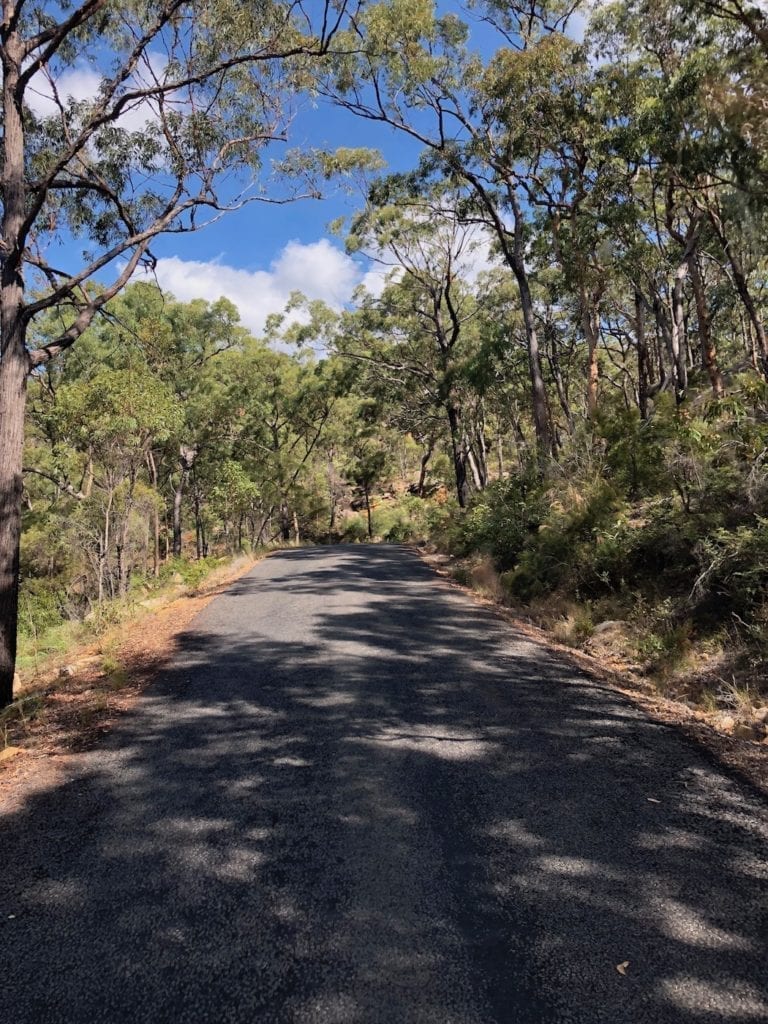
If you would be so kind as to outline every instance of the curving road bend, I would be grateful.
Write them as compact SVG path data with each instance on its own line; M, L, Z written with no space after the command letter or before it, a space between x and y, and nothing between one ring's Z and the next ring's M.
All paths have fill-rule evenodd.
M442 582L408 550L357 546L289 551L266 560L200 614L173 663L101 749L87 756L77 777L0 822L0 1021L10 1024L502 1024L751 1024L768 1021L768 806L721 771L672 729L650 720L630 702L582 677L492 614Z

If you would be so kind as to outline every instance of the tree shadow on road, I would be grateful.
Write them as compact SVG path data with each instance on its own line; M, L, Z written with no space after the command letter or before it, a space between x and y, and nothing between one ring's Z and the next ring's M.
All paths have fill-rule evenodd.
M71 783L37 796L1 826L0 934L12 952L3 965L0 1019L18 1022L168 1021L451 1022L751 1022L768 1017L765 806L702 759L670 728L648 720L627 700L586 680L494 616L436 581L431 571L402 549L364 547L286 552L274 557L209 607L180 645L179 654L141 703Z

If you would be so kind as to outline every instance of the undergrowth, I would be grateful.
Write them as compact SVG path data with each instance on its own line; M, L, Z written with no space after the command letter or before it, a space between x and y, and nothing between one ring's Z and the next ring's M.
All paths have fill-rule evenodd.
M558 464L542 476L532 469L493 483L475 497L466 513L455 508L431 535L440 548L460 560L453 573L461 583L488 591L488 563L495 571L499 598L549 628L563 643L615 651L669 692L715 707L730 708L728 693L748 694L749 704L768 703L768 476L763 468L768 432L765 387L750 376L725 402L708 401L676 410L663 395L651 421L643 422L625 410L610 409L595 427L586 453L582 444L566 448ZM477 567L482 565L485 581L478 584Z

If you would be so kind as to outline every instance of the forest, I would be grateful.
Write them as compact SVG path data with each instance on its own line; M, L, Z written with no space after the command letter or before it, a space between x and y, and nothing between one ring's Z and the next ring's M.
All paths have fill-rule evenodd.
M227 555L283 543L421 542L451 555L455 577L549 628L561 642L580 647L612 634L620 654L673 694L715 710L764 704L768 650L768 28L766 10L751 0L617 0L607 3L471 0L466 9L418 0L259 5L258 13L221 0L117 5L95 1L61 6L61 21L19 1L3 24L3 249L0 384L0 611L4 641L0 701L10 702L16 657L55 651L76 624L109 622L175 574L193 581ZM232 192L231 175L260 174L287 111L286 97L307 95L419 144L422 156L408 172L391 173L372 151L289 152L270 185L281 202L343 183L355 192L357 213L332 227L350 253L378 268L377 283L343 308L296 293L258 338L244 328L230 300L181 302L135 270L151 262L151 241L249 201ZM72 46L100 48L106 38L116 58L92 104L57 96L57 108L41 118L23 100L30 69L65 67ZM141 55L161 36L173 54L164 74L139 88L130 84ZM63 227L87 248L81 267L60 271L44 247ZM120 127L120 114L137 101L156 104L154 134ZM189 105L174 108L167 99L187 89Z

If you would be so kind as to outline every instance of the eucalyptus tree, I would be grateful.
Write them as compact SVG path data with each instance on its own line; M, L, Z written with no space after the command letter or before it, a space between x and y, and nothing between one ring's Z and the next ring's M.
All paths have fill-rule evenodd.
M768 336L759 296L766 211L765 115L759 109L768 93L768 75L757 35L747 30L747 21L755 27L766 24L766 17L750 5L629 0L599 12L595 20L596 39L601 53L622 68L623 120L615 119L613 135L620 148L632 150L638 171L632 189L636 200L642 193L645 214L639 213L638 224L659 254L653 305L659 327L667 342L670 367L678 400L685 396L688 367L689 323L694 323L703 367L716 397L725 391L713 326L712 277L727 283L744 307L765 374L768 366ZM687 311L689 286L696 312L690 318Z
M297 90L305 84L308 65L327 54L347 14L347 0L326 0L315 5L313 16L296 0L264 0L254 5L228 0L58 0L43 5L26 0L3 0L0 27L3 138L0 189L2 200L0 300L0 705L11 700L16 643L24 411L27 375L70 347L141 264L152 265L151 243L160 233L194 231L223 213L255 201L283 202L302 194L316 194L316 185L258 183L265 154L286 136ZM60 333L40 347L28 346L28 331L37 316L54 306L68 313ZM68 95L72 75L85 71L87 97Z
M231 449L232 455L259 489L258 520L251 519L251 542L258 543L281 538L286 541L296 534L301 510L301 483L312 467L314 458L321 450L341 389L335 368L327 361L320 362L268 349L262 343L251 340L242 350L230 353L224 363L229 381L230 400L235 411Z
M486 474L483 466L478 469L478 455L484 464L483 444L479 451L465 420L462 395L462 368L479 310L472 294L470 276L474 262L484 257L489 238L461 221L458 211L461 196L443 183L412 193L407 180L396 177L384 180L370 191L368 205L353 221L347 244L349 251L365 251L370 258L392 266L390 278L381 296L362 297L358 320L364 327L362 335L350 327L339 332L341 350L360 359L376 334L377 362L383 367L387 361L399 367L406 390L417 389L433 409L441 410L447 419L459 506L466 507L472 475L476 487L482 487Z
M79 542L92 559L96 576L98 601L126 593L132 561L129 547L137 499L141 492L141 475L152 447L163 443L178 431L182 417L181 407L170 388L142 364L118 370L103 366L94 373L64 384L59 390L51 410L60 442L87 453L90 466L89 494L81 494L72 516L79 525Z
M499 248L517 283L525 330L529 365L530 401L540 458L545 461L553 454L552 427L527 255L531 221L528 187L538 163L537 126L541 120L540 102L546 86L550 51L557 48L577 4L556 1L503 3L498 0L478 0L471 9L494 30L500 47L489 63L468 48L468 26L453 14L440 15L429 0L412 3L398 0L371 4L352 23L347 33L349 53L336 60L334 73L325 79L321 89L336 102L364 118L393 126L423 144L428 153L427 162L466 185L473 196L476 214L495 234Z

